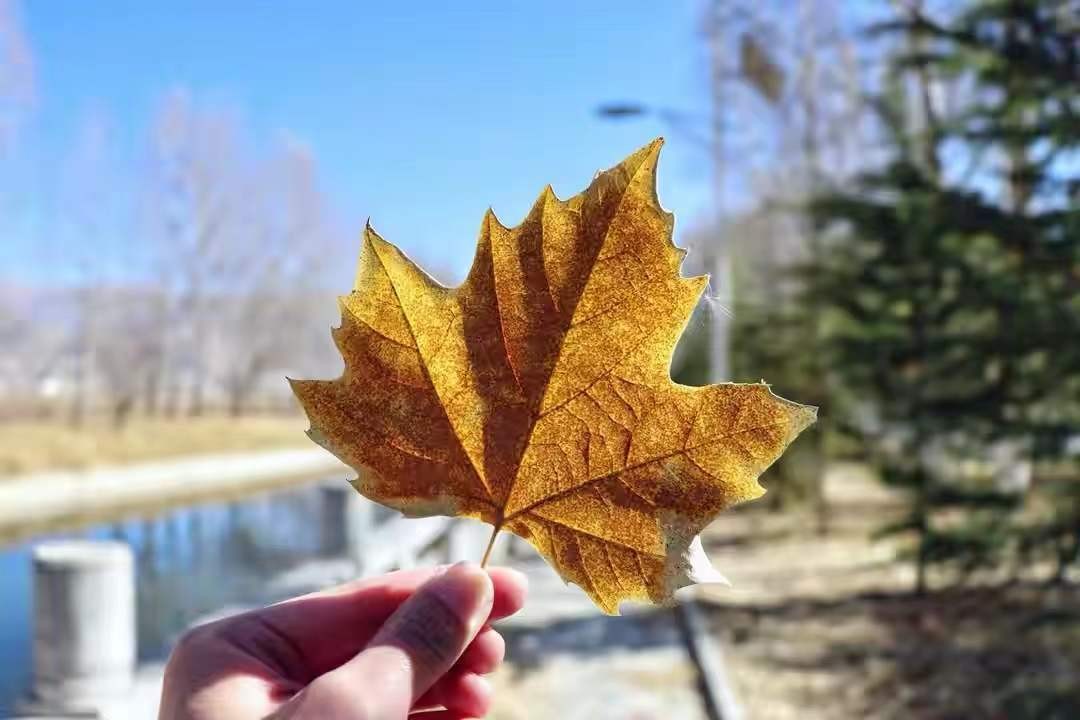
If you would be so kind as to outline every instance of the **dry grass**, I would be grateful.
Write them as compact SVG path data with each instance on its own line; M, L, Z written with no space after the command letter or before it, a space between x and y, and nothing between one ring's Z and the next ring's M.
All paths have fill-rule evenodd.
M237 418L209 416L198 418L168 419L135 418L123 429L115 430L106 422L91 422L81 428L45 421L14 421L0 424L0 477L63 469L82 469L97 466L142 462L166 458L210 453L310 446L304 432L308 423L300 416L264 416Z

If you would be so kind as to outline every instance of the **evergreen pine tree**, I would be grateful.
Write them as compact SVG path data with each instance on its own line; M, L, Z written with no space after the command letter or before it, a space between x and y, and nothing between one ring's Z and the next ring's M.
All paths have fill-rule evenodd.
M1078 125L1076 17L1059 0L976 0L945 25L914 12L879 30L901 34L908 41L894 60L892 79L878 105L892 153L884 166L864 175L854 188L823 194L812 203L812 213L826 237L826 249L802 270L805 306L820 306L825 330L821 351L832 379L834 410L850 422L888 483L905 489L910 499L906 518L886 530L915 533L916 589L926 589L928 565L949 560L968 570L997 559L1010 537L1002 517L1018 497L993 484L986 473L964 473L965 458L986 467L996 446L1027 454L1059 452L1069 431L1076 431L1080 358L1080 237L1077 233L1075 170ZM930 100L945 85L964 94L962 108L944 115ZM912 89L922 108L918 123L910 122Z

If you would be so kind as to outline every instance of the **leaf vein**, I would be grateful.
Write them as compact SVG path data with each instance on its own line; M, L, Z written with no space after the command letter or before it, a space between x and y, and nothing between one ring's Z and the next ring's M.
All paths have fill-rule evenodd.
M567 496L592 485L633 470L686 454L692 451L713 445L717 443L746 433L777 426L783 424L785 420L778 420L773 422L730 433L715 436L706 441L690 447L685 447L667 454L656 456L598 477L588 479L581 484L558 492L529 504L506 517L506 521L511 520L526 512L530 512L536 508Z
M428 369L427 362L419 348L419 342L411 320L392 276L376 246L371 242L373 253L378 260L389 282L392 291L405 319L411 335L416 346L416 350L421 360L420 364L424 374L430 384L435 395L439 397L438 391ZM462 439L452 421L446 408L443 404L440 397L439 405L450 428L472 470L474 475L491 499L495 498L492 490L488 485L482 473L468 452Z
M579 533L596 539L602 542L621 547L630 551L636 554L643 554L660 559L665 559L662 554L644 551L617 540L601 536L595 533L572 526L565 522L558 520L538 515L534 513L529 513L532 517L542 522L551 524L562 528L573 533Z

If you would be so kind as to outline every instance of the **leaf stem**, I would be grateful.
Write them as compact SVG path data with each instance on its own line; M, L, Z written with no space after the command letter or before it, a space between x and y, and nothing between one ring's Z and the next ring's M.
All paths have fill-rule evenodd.
M480 564L481 568L486 567L488 561L495 541L500 529L500 525L494 525L492 532Z

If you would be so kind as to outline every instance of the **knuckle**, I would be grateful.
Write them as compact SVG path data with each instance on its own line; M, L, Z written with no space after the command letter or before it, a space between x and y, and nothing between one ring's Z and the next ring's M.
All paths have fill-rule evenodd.
M170 664L181 664L196 661L203 656L211 644L215 633L212 625L202 625L187 629L177 641L170 656Z

